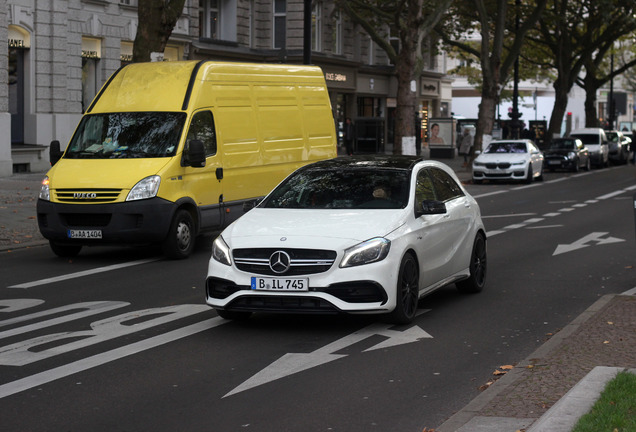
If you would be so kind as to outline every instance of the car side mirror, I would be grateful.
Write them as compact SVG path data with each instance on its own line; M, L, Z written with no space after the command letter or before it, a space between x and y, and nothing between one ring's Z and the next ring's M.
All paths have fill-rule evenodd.
M63 153L60 148L60 142L57 140L53 140L50 144L49 152L50 162L51 166L55 165L59 160L62 157Z
M422 203L421 210L420 208L418 216L425 215L444 214L448 213L444 202L435 200L424 200Z
M183 166L200 167L205 167L206 163L206 159L205 148L201 140L191 140L184 151L184 155L182 164Z

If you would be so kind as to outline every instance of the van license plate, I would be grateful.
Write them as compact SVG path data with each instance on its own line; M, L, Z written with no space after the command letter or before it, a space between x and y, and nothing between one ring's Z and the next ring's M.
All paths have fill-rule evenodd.
M292 291L296 292L303 291L308 291L308 279L304 278L269 278L251 277L251 290L278 291Z
M102 239L102 230L80 230L72 229L67 232L68 238L75 239Z

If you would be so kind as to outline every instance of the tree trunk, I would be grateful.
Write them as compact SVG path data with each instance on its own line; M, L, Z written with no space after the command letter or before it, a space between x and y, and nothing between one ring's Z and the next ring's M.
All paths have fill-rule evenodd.
M397 101L395 130L394 139L393 154L403 154L403 145L404 138L415 140L414 121L415 111L416 93L411 90L411 81L414 79L413 74L414 66L409 61L408 56L400 56L396 66L396 74L398 83L397 94Z
M133 47L133 62L143 62L150 61L151 57L151 53L156 52L163 53L174 27L184 8L185 0L140 0L138 6L138 26Z
M563 79L558 78L553 85L555 92L555 100L551 116L547 133L545 138L546 140L546 144L549 144L554 136L560 136L562 123L567 108L568 100L568 93L572 86L563 83Z
M474 141L471 151L471 161L474 157L475 151L480 151L488 145L492 139L492 133L496 116L496 109L499 96L496 89L496 85L485 85L485 82L482 91L482 98L479 106L478 119Z
M585 127L599 127L599 125L596 107L596 100L597 102L596 91L599 86L589 82L586 78L585 83L585 90L586 94L585 105Z

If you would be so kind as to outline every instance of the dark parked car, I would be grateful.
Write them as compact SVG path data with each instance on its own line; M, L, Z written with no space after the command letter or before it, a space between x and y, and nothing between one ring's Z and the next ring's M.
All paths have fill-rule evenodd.
M558 169L566 169L577 172L582 166L586 171L590 169L591 164L589 152L587 148L580 139L572 138L557 138L553 139L549 149L544 152L544 162L546 167L551 171Z

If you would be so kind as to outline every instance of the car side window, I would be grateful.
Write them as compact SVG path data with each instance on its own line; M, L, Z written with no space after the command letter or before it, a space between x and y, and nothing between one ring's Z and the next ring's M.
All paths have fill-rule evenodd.
M461 188L449 174L443 170L438 168L431 168L430 173L437 198L440 201L445 202L464 195L464 194Z
M200 140L204 145L206 152L206 157L208 157L216 154L217 150L217 146L215 128L213 116L210 111L202 111L195 114L192 119L187 136L187 144L193 140Z
M421 169L417 175L415 190L415 203L416 209L422 209L422 203L427 200L436 200L433 184L427 169Z

